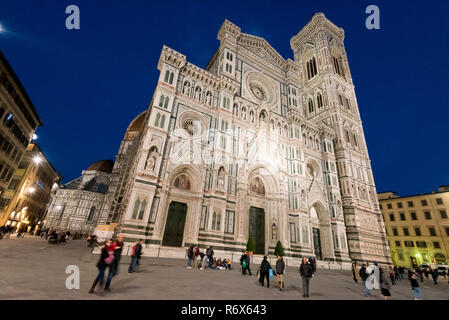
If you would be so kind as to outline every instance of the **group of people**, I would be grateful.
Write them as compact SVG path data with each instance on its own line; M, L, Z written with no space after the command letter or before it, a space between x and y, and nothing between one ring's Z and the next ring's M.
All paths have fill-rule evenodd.
M268 289L270 286L270 278L276 275L280 291L283 291L285 287L284 278L286 267L285 263L282 256L278 255L277 256L276 264L274 270L271 266L268 260L267 256L264 256L260 266L258 270L257 275L259 282L263 288L266 279L267 287ZM316 262L315 258L309 258L303 257L302 263L299 268L299 272L301 276L302 280L303 288L303 297L309 297L309 286L310 280L316 272ZM247 251L243 251L240 259L240 263L243 275L246 275L246 271L251 276L250 262L250 258Z
M6 238L4 239L6 239L10 237L11 233L13 233L14 229L14 227L10 225L6 226L6 225L0 227L0 239Z
M373 265L365 264L363 264L359 271L356 263L352 263L352 269L353 279L357 286L359 276L363 282L364 288L364 296L369 298L371 289L381 289L381 294L386 301L391 295L392 286L398 281L404 280L406 268L402 267L380 266L375 261ZM422 293L419 284L419 280L423 283L423 273L429 280L429 274L431 275L435 283L437 283L438 274L438 270L434 270L425 268L423 269L418 267L414 270L408 269L408 279L410 282L413 293L413 298L416 300L422 299Z
M212 246L208 247L205 253L200 251L199 245L193 245L188 248L186 253L187 257L187 268L190 269L195 268L193 269L198 269L202 270L206 268L214 270L231 270L232 264L231 260L228 258L222 259L220 256L218 259L214 256L214 252Z
M101 252L99 260L96 265L99 271L99 272L93 283L89 293L93 294L98 283L99 283L102 288L104 284L104 291L109 292L112 279L114 277L118 274L122 251L124 246L124 239L123 235L119 235L117 240L113 242L111 239L106 240ZM131 262L128 269L128 273L132 273L137 271L139 267L142 254L142 250L143 240L137 240L132 248ZM105 285L104 283L105 273L108 268L108 273Z

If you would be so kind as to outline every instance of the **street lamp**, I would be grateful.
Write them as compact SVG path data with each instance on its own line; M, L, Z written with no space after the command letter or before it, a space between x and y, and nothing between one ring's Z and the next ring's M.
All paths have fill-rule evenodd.
M37 166L42 160L42 158L40 156L36 155L33 159L34 162Z

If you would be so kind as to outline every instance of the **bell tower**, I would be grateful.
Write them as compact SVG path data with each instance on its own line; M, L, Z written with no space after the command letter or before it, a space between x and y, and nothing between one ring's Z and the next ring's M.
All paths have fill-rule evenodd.
M351 259L358 262L367 261L375 261L391 264L390 253L382 217L379 207L374 180L355 93L344 44L344 31L332 23L321 13L316 13L312 19L298 34L291 38L290 44L294 54L295 62L299 67L300 102L304 116L308 120L316 124L332 128L335 133L335 137L333 141L341 198L341 202L346 228L348 245Z

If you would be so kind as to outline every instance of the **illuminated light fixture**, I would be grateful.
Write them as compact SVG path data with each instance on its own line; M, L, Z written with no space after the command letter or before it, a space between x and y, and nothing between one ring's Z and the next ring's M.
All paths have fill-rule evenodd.
M28 192L31 193L33 193L37 190L33 187L29 187L31 188L28 188Z
M33 161L37 164L39 164L42 160L43 159L39 156L35 156L33 159Z
M4 29L0 23L0 33L4 31Z
M32 137L32 140L37 140L38 138L38 136L34 133Z

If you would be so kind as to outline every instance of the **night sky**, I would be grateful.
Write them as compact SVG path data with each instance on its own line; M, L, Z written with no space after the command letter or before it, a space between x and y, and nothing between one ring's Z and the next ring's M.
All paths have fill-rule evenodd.
M440 185L449 184L449 110L448 96L449 86L449 1L233 1L192 0L188 1L29 1L0 1L0 23L6 31L0 35L0 47L21 80L44 123L37 131L39 145L66 182L78 177L92 162L103 159L114 159L126 129L133 118L148 107L159 74L157 64L161 49L164 44L184 54L190 62L204 68L219 44L216 35L223 21L227 19L239 26L243 32L263 37L285 58L293 58L289 40L318 12L322 12L334 23L346 31L345 42L378 191L394 190L403 195L431 192ZM65 28L66 8L70 4L78 5L81 13L81 30L69 30ZM365 26L365 7L374 3L380 7L380 30L368 30Z

